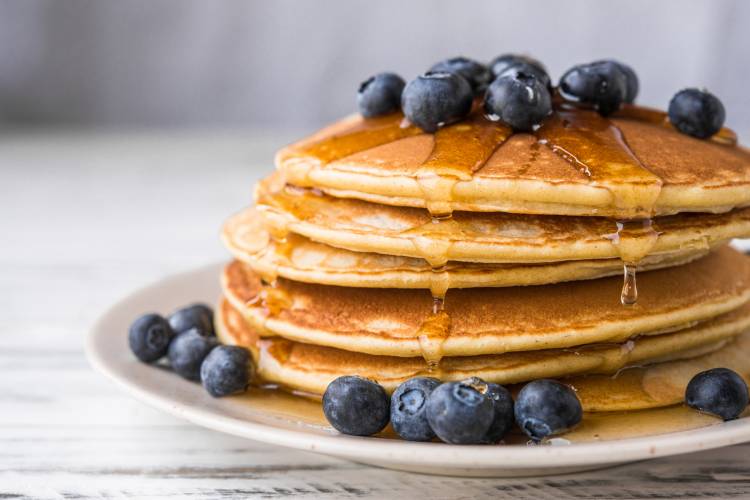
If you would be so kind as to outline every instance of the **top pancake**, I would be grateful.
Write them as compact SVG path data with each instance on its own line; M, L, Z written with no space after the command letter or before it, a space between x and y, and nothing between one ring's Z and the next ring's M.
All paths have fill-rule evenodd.
M725 128L710 140L700 140L677 132L668 123L664 112L628 106L608 119L588 110L557 109L534 134L515 133L501 124L488 121L476 112L465 120L428 135L404 121L400 113L368 120L356 115L344 119L303 140L280 150L275 163L293 185L319 188L334 196L358 198L385 204L427 208L434 213L449 213L453 210L476 211L499 211L534 214L589 215L623 218L648 217L688 211L721 212L750 203L750 152L736 145L736 136Z

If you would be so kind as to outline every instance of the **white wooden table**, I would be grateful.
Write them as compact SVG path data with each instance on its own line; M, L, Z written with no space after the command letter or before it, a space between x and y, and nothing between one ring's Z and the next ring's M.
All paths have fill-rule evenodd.
M155 134L13 133L0 130L0 498L247 498L303 497L308 498L603 498L750 497L750 444L589 473L534 479L470 479L435 477L394 472L252 442L206 430L162 414L126 396L88 366L82 351L83 339L92 323L108 305L133 289L166 275L227 257L216 236L223 218L249 201L252 182L271 168L272 151L282 140L263 140L252 134L163 133Z

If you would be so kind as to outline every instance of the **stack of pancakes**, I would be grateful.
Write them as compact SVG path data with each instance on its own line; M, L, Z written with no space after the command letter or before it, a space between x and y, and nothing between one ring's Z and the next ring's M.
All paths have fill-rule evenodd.
M279 152L276 173L256 185L255 206L228 219L222 237L235 259L225 268L218 324L222 342L247 346L254 354L261 380L287 389L320 396L335 377L356 374L378 381L389 391L418 374L453 381L473 376L502 384L516 384L540 378L557 378L575 389L586 412L665 407L682 401L687 383L694 374L712 367L728 367L750 379L750 259L727 246L729 239L750 236L750 193L750 153L737 145L734 134L726 128L707 141L677 133L662 113L628 105L609 119L585 109L558 110L533 134L517 133L474 112L468 119L428 134L405 122L401 113L375 118L349 117Z

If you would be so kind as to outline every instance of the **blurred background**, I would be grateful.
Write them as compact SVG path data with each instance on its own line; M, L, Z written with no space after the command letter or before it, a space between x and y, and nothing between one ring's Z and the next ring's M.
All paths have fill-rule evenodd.
M613 56L633 66L641 79L640 103L665 108L673 93L687 86L706 87L722 99L727 110L727 124L739 131L750 130L750 2L743 0L630 0L605 1L479 0L468 2L441 0L322 0L314 1L277 0L0 0L0 123L10 126L246 128L298 134L352 111L357 84L375 71L393 70L410 79L440 59L460 54L486 61L503 52L523 52L536 56L546 64L554 81L572 64Z
M49 241L55 242L55 265L91 266L98 262L110 281L112 265L130 269L119 275L134 286L145 281L133 267L156 276L227 256L216 235L224 218L251 202L252 184L271 171L274 150L323 124L354 111L357 85L373 73L392 69L409 80L440 59L463 54L486 62L502 52L526 52L544 61L554 81L571 65L611 56L634 66L642 82L639 102L665 109L673 93L687 86L706 87L724 101L728 123L747 145L750 131L750 0L476 0L469 2L433 0L0 0L0 253L0 264L26 265L50 262ZM16 290L7 292L11 304L31 301Z

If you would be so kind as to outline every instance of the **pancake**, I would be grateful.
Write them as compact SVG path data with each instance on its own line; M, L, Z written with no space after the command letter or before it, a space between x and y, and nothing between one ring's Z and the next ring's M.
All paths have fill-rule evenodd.
M284 186L280 178L273 176L258 184L256 191L258 206L271 230L281 237L291 232L328 245L354 251L422 258L438 268L450 260L492 263L533 263L580 260L623 258L636 263L646 255L660 255L683 252L690 249L704 250L732 238L750 236L750 208L740 209L724 214L681 214L619 226L615 221L606 218L520 215L516 214L455 212L449 220L433 220L427 212L421 209L388 206L358 200L333 198L314 190Z
M490 264L449 261L441 273L435 273L427 261L410 257L386 255L370 252L356 252L319 243L291 232L281 242L271 238L257 210L249 208L229 218L222 229L222 240L235 258L248 265L269 283L279 276L296 281L339 286L385 288L418 288L431 289L439 295L444 288L496 287L536 285L567 281L592 279L622 274L622 262L618 259L581 260L546 264ZM684 264L707 254L708 249L686 249L667 254L649 255L639 262L638 269L644 271Z
M596 375L577 376L563 381L575 389L582 402L584 411L614 411L660 407L676 404L683 401L685 390L691 378L700 372L713 368L721 367L733 370L743 377L746 383L750 384L750 332L739 336L717 351L687 360L676 360L651 366L628 369L621 372L615 377Z
M222 280L225 295L263 335L277 335L292 340L369 354L434 358L445 356L463 356L568 347L593 343L622 341L637 335L663 333L726 313L750 301L750 258L728 247L723 247L705 257L683 266L644 273L639 279L641 297L637 305L624 308L619 301L620 278L610 278L528 287L456 289L448 291L443 312L432 314L433 298L424 290L349 288L301 283L279 278L275 287L263 285L259 276L237 261L227 266Z
M586 346L575 350L559 349L468 357L451 357L443 359L438 370L428 372L428 366L422 359L385 356L376 356L290 341L278 338L262 339L254 329L228 301L223 300L218 308L216 332L223 343L243 346L251 350L258 365L258 373L263 382L275 383L288 389L321 395L329 383L339 376L356 374L375 380L391 392L402 382L417 375L429 375L445 380L460 380L473 376L501 384L513 384L541 378L562 377L577 373L590 373L612 374L626 366L653 363L667 363L675 360L688 359L719 350L736 336L750 327L750 305L715 319L681 331L652 337L641 337L623 344L607 344ZM591 380L608 379L612 377L591 377Z
M469 118L428 135L406 122L400 113L372 119L350 116L301 141L282 149L276 156L276 167L295 185L319 188L335 196L356 198L392 205L427 208L435 214L453 211L499 211L532 214L589 215L623 218L648 217L689 211L722 212L750 203L750 152L736 145L736 134L724 128L711 140L700 140L677 132L670 126L664 112L627 105L608 119L590 110L556 109L534 134L514 133L506 126L485 119L478 108Z

